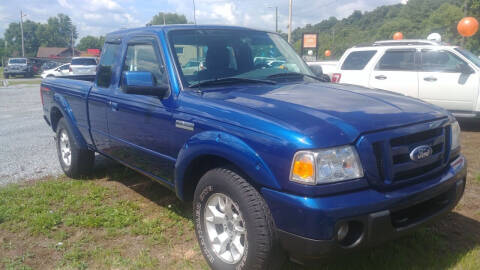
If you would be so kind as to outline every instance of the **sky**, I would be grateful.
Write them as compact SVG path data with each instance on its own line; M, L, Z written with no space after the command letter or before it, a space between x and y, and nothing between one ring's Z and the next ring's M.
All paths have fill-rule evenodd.
M153 16L159 12L173 12L184 14L188 20L193 22L193 1L195 1L196 11L196 20L198 24L225 24L246 26L260 29L275 30L275 6L278 7L278 13L279 29L286 33L288 22L288 0L137 0L0 0L0 35L2 37L10 22L19 22L21 9L26 15L23 20L30 20L38 22L46 22L49 17L62 13L69 15L77 27L80 38L88 35L99 36L123 28L129 28L143 26L150 21ZM330 17L344 18L351 14L354 10L369 11L379 6L404 3L409 0L293 0L293 10L292 29L303 26L309 23L314 24Z

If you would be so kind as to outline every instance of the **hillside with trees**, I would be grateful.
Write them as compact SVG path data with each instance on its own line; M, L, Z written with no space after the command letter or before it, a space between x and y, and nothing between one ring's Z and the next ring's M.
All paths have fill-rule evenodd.
M319 58L325 58L322 53L327 49L332 51L332 56L328 59L338 59L346 49L358 44L379 40L392 39L394 32L402 32L405 39L425 39L431 32L436 32L442 35L442 40L455 45L461 45L462 38L457 31L457 24L464 16L464 4L467 3L467 16L475 17L480 20L480 0L409 0L407 4L401 4L379 7L372 11L368 12L355 11L349 16L341 20L331 17L316 24L309 24L304 27L295 29L292 33L295 48L300 51L302 33L318 33L319 53ZM480 32L472 37L465 39L464 47L480 55Z

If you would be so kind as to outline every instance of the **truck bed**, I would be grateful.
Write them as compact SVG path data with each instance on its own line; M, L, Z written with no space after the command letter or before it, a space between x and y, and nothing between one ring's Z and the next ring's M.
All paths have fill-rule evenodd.
M87 101L89 92L92 87L95 76L87 75L90 77L83 76L54 77L50 77L42 80L41 87L41 93L43 101L44 112L44 116L48 123L52 123L53 114L56 113L52 109L56 103L66 109L64 111L70 115L69 119L73 121L72 125L78 127L79 133L87 143L91 144L91 139L89 134L88 111L88 105ZM56 128L53 125L52 128Z

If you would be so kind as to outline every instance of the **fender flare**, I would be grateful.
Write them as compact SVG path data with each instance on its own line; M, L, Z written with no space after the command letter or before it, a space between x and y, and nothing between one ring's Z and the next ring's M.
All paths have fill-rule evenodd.
M55 108L59 109L62 115L66 120L75 138L75 142L74 142L78 148L88 148L87 144L80 131L77 126L76 121L70 106L67 100L61 95L57 93L55 93L53 97L54 103L53 107L52 108L56 107ZM50 113L52 110L51 108Z
M220 157L232 163L236 166L252 180L254 184L264 187L268 187L274 189L280 189L280 186L276 178L268 166L258 154L252 148L239 138L230 134L220 131L205 131L192 136L183 146L179 153L175 166L175 188L177 196L181 199L184 200L185 173L191 162L202 155L212 155Z

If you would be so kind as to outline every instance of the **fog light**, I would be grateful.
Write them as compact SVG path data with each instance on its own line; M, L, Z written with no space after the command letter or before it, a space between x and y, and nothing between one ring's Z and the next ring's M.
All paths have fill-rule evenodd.
M344 240L347 235L349 231L349 227L348 223L343 223L337 231L337 238L340 242Z

